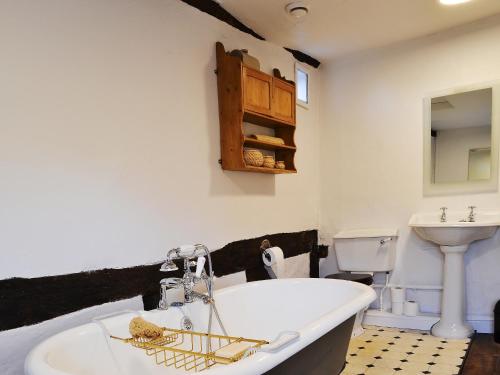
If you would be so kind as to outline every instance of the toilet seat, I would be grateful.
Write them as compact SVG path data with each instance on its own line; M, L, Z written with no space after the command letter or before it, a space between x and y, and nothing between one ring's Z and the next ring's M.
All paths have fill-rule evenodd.
M367 274L360 274L344 272L339 273L331 274L325 277L325 278L330 279L337 279L351 281L361 283L369 286L373 284L373 278L371 275Z

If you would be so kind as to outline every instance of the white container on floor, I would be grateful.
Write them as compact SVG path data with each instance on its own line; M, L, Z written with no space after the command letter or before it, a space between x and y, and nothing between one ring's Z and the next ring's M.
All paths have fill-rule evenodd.
M392 313L396 315L402 315L404 310L404 303L406 299L405 294L405 289L400 287L395 287L391 288L391 303Z
M406 300L405 295L405 289L401 287L394 287L392 288L391 289L391 301L394 302L403 302Z
M404 303L402 302L392 302L392 313L396 315L402 315L404 310L403 305L404 307Z
M404 304L404 314L407 316L417 316L419 312L419 306L417 302L415 301L406 301Z

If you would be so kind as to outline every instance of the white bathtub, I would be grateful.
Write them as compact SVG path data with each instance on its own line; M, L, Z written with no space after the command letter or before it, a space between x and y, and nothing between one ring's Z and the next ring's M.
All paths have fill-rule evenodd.
M203 372L214 375L235 374L262 374L278 365L320 338L370 304L376 297L372 289L362 284L339 280L311 279L282 279L253 282L219 290L215 294L216 305L229 335L272 341L282 331L299 331L300 339L277 353L257 353L234 364L217 366ZM44 341L32 350L25 361L25 374L30 375L115 375L178 374L186 372L168 367L159 366L141 350L132 347L120 341L108 340L116 361L114 361L101 328L95 323L90 323L59 333ZM158 310L141 313L145 319L173 328L180 328L180 321L184 313L194 322L194 331L206 331L207 323L208 307L199 302L183 306L183 312L178 308L170 308L165 311ZM127 326L133 314L125 314L102 320L110 333L122 337L129 337ZM215 330L220 332L215 322Z

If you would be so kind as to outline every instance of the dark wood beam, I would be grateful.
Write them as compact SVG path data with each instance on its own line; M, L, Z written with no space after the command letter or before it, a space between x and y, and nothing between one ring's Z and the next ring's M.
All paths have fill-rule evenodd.
M249 34L260 40L266 40L262 36L258 34L250 28L245 25L241 22L235 17L223 8L220 4L213 0L181 0L181 1L194 7L201 11L210 15L232 26L241 31Z
M307 64L314 67L314 68L318 68L320 65L320 61L300 51L285 47L284 48L284 49L291 53L294 57L295 59L299 61Z
M241 22L235 17L221 6L220 4L213 0L180 0L183 2L224 22L241 31L249 34L260 40L264 40L266 39L250 28ZM284 47L288 51L299 61L305 63L314 67L314 68L318 68L320 64L318 60L300 51Z

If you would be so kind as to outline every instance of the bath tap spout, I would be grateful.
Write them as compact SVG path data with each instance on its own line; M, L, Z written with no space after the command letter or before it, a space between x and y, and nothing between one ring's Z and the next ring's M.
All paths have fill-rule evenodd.
M168 288L178 288L182 286L182 279L178 278L165 278L160 281L161 294L160 299L158 306L158 309L162 310L166 310L170 307L169 306L167 299L167 292Z

